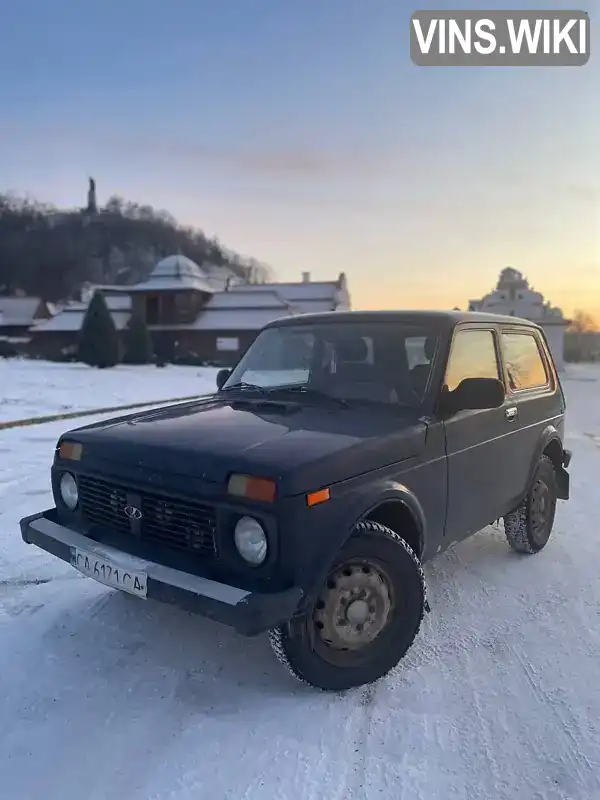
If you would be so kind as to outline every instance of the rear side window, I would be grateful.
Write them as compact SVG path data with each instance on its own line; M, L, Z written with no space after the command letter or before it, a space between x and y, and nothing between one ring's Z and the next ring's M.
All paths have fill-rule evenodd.
M500 379L499 371L493 331L472 329L458 331L453 339L446 375L446 384L449 390L453 391L465 378L493 378Z
M515 391L545 387L549 382L549 378L536 337L528 333L513 333L503 332L501 335L503 354L510 388Z

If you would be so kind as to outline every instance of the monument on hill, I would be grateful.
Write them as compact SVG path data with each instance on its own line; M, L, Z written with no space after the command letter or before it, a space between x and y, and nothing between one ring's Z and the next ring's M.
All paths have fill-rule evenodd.
M90 177L89 180L89 185L87 197L87 202L86 213L92 215L96 215L97 211L96 184L94 179Z

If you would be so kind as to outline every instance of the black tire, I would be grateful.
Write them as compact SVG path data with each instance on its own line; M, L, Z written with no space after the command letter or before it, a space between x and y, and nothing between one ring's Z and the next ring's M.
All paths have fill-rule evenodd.
M525 554L534 554L540 552L546 545L550 537L555 517L557 498L556 473L553 463L547 456L543 456L535 472L530 490L518 508L503 518L506 537L511 548L517 552Z
M425 579L419 559L407 543L392 530L378 523L367 521L358 524L336 559L323 590L323 596L329 599L317 598L306 613L270 631L269 638L272 649L279 660L298 680L325 691L342 691L374 682L392 670L408 651L418 633L427 604ZM328 620L337 636L339 631L351 631L342 635L374 636L371 641L346 648L333 646L338 643L323 637L330 629L319 622L318 615L329 613L330 608L332 620ZM369 619L363 624L352 624L349 616L339 619L339 613L348 614L356 596L369 610ZM358 588L344 589L345 580L357 582ZM367 590L360 589L360 581L366 582Z

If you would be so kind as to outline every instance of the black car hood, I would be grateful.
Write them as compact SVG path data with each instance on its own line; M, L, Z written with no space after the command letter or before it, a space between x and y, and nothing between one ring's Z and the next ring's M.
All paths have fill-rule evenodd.
M302 403L286 404L216 397L196 403L171 407L98 423L72 431L66 436L84 444L84 463L93 466L94 461L119 463L121 469L128 464L154 471L161 470L223 484L233 471L277 479L282 494L294 494L329 484L418 455L425 444L426 425L418 419L417 411L358 405L344 408L314 406Z

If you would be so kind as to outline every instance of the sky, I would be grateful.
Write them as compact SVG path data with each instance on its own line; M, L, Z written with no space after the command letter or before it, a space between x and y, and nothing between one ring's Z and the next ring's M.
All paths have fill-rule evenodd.
M523 271L535 288L570 314L580 307L600 316L600 68L594 56L600 1L508 3L508 7L573 8L590 11L592 22L592 58L581 68L430 68L413 66L409 54L409 20L412 11L429 8L503 8L505 3L407 3L403 0L148 0L86 0L4 0L0 38L0 187L62 206L85 205L88 175L96 179L100 204L114 194L169 210L182 223L196 225L237 251L270 264L279 280L297 280L307 270L315 281L332 279L346 271L354 308L460 308L494 288L499 270L508 264Z

